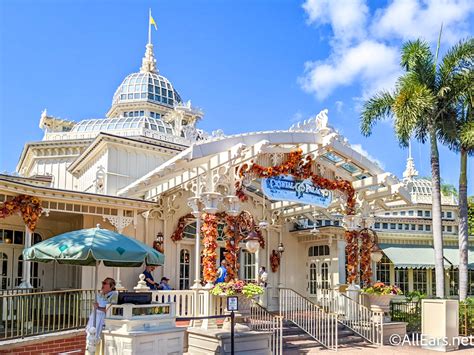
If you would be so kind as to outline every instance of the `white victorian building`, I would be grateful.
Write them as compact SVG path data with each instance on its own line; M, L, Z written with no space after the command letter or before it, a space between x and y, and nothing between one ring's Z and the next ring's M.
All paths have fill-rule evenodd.
M155 271L155 280L167 275L174 289L187 289L201 280L201 246L196 244L199 227L189 202L195 197L203 199L216 192L217 211L230 212L236 191L235 183L240 181L239 168L252 162L265 166L276 166L285 162L290 153L298 149L313 158L312 172L326 179L349 181L355 190L357 203L355 209L360 222L376 231L384 256L377 266L374 278L401 286L404 291L419 290L428 294L433 294L434 260L431 230L431 186L429 181L417 178L413 160L410 156L403 179L399 179L353 149L347 139L328 124L328 113L325 109L315 117L282 131L253 132L227 136L218 129L211 135L196 127L204 113L182 99L170 81L158 72L152 44L148 42L140 71L127 76L117 89L105 118L74 121L57 118L44 111L38 124L45 134L41 141L26 143L17 165L17 175L0 175L0 201L5 202L19 195L28 195L40 199L43 212L33 234L18 215L0 219L0 286L3 290L26 286L47 290L92 287L92 268L51 264L23 263L21 254L24 247L64 232L102 225L151 245L162 236L166 264ZM262 193L261 179L247 177L244 183L247 200L238 204L236 213L243 211L252 218L264 241L257 253L250 253L243 242L240 256L240 279L256 280L259 266L266 266L268 273L267 303L269 308L278 308L278 287L291 288L312 299L320 290L346 283L346 246L343 223L346 196L334 191L327 207L316 207L300 202L271 200ZM446 288L453 296L457 291L457 202L453 196L444 196L443 201L443 225L447 279ZM141 269L116 269L101 267L101 277L111 276L119 279L124 287L131 289L136 285ZM219 227L217 263L225 256L225 238L223 228ZM470 294L474 293L474 273L470 271ZM272 271L271 262L277 255L281 264ZM184 229L175 234L180 225Z

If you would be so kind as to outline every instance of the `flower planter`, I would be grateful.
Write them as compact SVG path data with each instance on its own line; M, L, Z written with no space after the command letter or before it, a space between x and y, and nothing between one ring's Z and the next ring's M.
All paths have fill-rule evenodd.
M385 295L369 294L365 293L364 296L369 304L370 308L373 312L383 312L384 316L384 322L391 322L390 315L390 304L391 300L395 297L395 295L389 294Z

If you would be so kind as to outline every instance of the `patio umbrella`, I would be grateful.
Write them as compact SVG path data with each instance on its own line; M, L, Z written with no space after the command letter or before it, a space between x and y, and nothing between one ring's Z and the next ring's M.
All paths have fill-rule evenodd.
M164 255L147 245L139 241L106 229L101 229L98 224L97 228L86 229L69 232L48 239L23 250L23 256L24 260L39 262L51 262L55 261L61 264L67 264L87 266L95 266L94 289L97 283L98 273L97 267L101 261L105 266L116 267L138 267L145 263L148 265L156 266L164 264ZM96 310L94 313L93 324L96 325Z

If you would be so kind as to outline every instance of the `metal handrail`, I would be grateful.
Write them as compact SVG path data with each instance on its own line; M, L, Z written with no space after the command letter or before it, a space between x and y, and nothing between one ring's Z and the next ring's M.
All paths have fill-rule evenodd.
M0 312L1 316L0 325L0 340L20 338L60 331L83 328L87 323L90 312L91 313L96 294L95 290L76 289L72 290L24 293L0 295Z
M263 331L267 331L272 333L271 344L272 355L282 355L283 351L283 317L272 313L262 306L253 300L250 310L250 326L252 330Z
M379 346L383 346L383 320L384 316L383 312L376 312L362 304L341 293L336 290L320 290L323 295L319 300L321 306L337 314L338 316L338 321L371 343Z
M286 288L281 288L279 292L280 306L280 315L292 322L328 349L333 350L337 350L338 346L338 318L337 314L326 310L312 302L308 299L292 289Z

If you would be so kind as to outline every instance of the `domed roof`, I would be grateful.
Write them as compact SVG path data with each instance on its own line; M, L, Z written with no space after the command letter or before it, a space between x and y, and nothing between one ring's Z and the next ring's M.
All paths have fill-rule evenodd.
M422 178L415 178L410 181L412 184L412 188L411 193L415 194L424 195L431 195L432 193L432 183L430 180Z
M113 98L113 105L121 103L125 103L141 101L146 101L161 105L173 107L176 104L182 102L181 98L168 79L161 75L155 72L139 72L130 74L125 78L116 91Z

